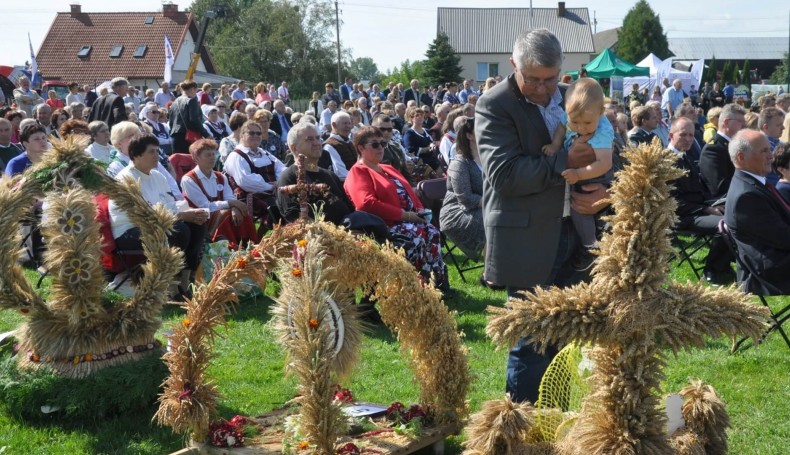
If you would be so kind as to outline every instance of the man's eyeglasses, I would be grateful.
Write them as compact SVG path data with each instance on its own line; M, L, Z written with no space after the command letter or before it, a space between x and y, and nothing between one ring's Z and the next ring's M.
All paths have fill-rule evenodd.
M387 142L383 141L379 142L371 142L364 145L367 146L374 148L372 149L377 149L385 147L387 144Z
M535 88L539 86L542 86L546 88L555 87L559 82L559 74L555 77L544 79L540 79L532 77L528 77L521 71L521 75L525 85L529 87Z
M383 132L392 132L393 130L393 128L391 127L378 127L379 130Z
M263 133L259 131L248 131L245 133L249 136L262 136Z

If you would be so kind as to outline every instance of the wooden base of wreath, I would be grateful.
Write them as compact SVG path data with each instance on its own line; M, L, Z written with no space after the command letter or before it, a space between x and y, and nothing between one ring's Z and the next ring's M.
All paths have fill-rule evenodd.
M459 433L460 427L455 424L423 428L419 437L410 437L398 435L393 432L385 432L374 436L362 437L355 437L345 436L338 438L337 447L349 443L353 443L361 449L363 454L400 455L411 454L431 446L433 455L444 455L444 442L447 437ZM262 435L245 439L245 446L236 448L216 447L203 442L190 441L190 446L169 455L283 455L283 444L281 435L264 433ZM279 409L253 419L258 424L264 427L270 427L282 420L283 410ZM308 449L302 452L294 451L293 454L308 453L314 453Z

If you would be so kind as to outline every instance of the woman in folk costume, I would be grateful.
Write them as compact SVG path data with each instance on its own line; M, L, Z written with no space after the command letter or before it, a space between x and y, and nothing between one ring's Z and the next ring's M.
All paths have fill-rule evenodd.
M208 139L203 139L191 144L189 151L197 166L182 177L181 184L184 196L190 207L208 210L210 215L208 223L208 237L212 242L221 239L228 240L231 245L238 245L251 241L257 243L259 239L257 235L253 221L244 202L236 199L225 177L222 173L213 170L218 146L214 140Z
M140 118L144 124L151 128L151 132L158 140L160 144L160 149L164 155L169 156L172 154L172 138L171 138L169 125L161 122L161 112L158 105L154 102L150 102L143 107L140 113Z
M219 118L219 109L213 105L202 105L201 109L205 118L203 124L204 128L211 138L218 143L230 134L225 123Z

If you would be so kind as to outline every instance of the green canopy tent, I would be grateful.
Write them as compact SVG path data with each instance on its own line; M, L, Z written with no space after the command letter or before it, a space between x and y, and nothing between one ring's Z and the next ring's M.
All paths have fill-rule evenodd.
M608 78L612 76L634 77L635 76L650 76L650 68L637 66L627 62L618 57L614 52L607 48L594 59L586 65L584 67L590 77L597 79ZM574 77L574 79L578 77L578 70L574 71L569 71L565 73Z

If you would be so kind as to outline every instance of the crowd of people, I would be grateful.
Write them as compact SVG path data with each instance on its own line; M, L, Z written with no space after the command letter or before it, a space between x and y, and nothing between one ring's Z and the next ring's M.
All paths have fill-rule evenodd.
M62 100L53 92L42 98L22 76L12 104L0 111L0 170L13 177L38 161L55 140L78 134L90 137L86 153L107 167L107 174L117 179L131 177L140 182L144 197L152 204L161 203L178 218L168 241L185 252L186 264L173 298L187 296L206 241L225 239L235 246L258 240L265 229L278 222L294 222L300 214L300 200L277 189L295 184L299 174L296 157L302 156L306 182L326 184L330 192L310 198L310 217L317 206L325 220L342 225L355 211L372 215L386 230L388 240L402 247L421 281L447 290L449 285L441 247L441 229L471 257L478 258L485 252L481 204L481 165L474 138L474 107L482 92L497 84L493 77L476 91L469 80L422 89L419 80L412 80L406 90L402 84L372 85L367 89L350 79L336 91L333 83L327 83L324 94L315 93L306 112L293 112L287 81L278 86L261 81L250 90L244 81L218 88L185 80L172 88L164 82L158 90L141 90L118 77L99 90L69 82L69 94ZM432 221L415 187L422 179L447 176L446 214ZM140 250L140 230L110 201L109 216L114 244L120 249ZM33 262L40 262L44 247L39 233L34 232ZM456 154L456 128L463 134ZM191 167L179 173L184 162Z
M511 60L514 72L505 79L489 78L477 91L469 80L422 88L419 80L366 87L350 78L338 88L327 82L324 94L314 92L304 112L294 112L288 84L259 83L249 89L244 81L217 88L187 80L172 88L164 82L158 91L146 90L144 99L124 78L114 79L106 93L69 83L70 94L64 101L49 93L45 100L21 77L13 105L2 109L0 117L0 157L6 174L17 175L41 159L52 139L78 134L91 136L86 153L107 165L107 173L115 178L132 177L140 182L144 197L152 204L161 203L178 217L169 242L185 252L186 264L175 296L187 295L205 243L222 237L234 244L255 241L272 222L295 222L304 209L296 193L283 191L299 181L323 184L327 191L310 194L309 217L320 215L329 222L385 232L384 238L401 247L415 268L415 278L448 289L447 271L442 252L443 234L470 258L485 261L482 285L506 288L509 298L543 285L567 286L588 278L603 225L600 204L618 170L627 164L625 149L656 141L678 155L677 165L688 172L674 182L673 196L678 200L678 231L715 235L720 221L725 219L746 259L782 290L790 290L790 248L783 233L790 227L790 94L767 94L748 109L734 101L728 82L721 90L718 82L685 89L681 81L662 81L651 94L636 87L625 100L606 98L599 83L580 72L577 81L559 79L563 57L561 42L548 30L534 30L517 38ZM536 399L539 380L558 347L550 345L541 353L522 341L509 354L507 388L514 400ZM714 236L706 261L703 279L715 285L733 282L732 255L721 240ZM113 241L126 248L139 248L139 228L110 202ZM419 180L446 177L446 195L434 220L416 189ZM191 168L180 177L173 164L188 154ZM740 269L738 279L751 290L759 286Z

